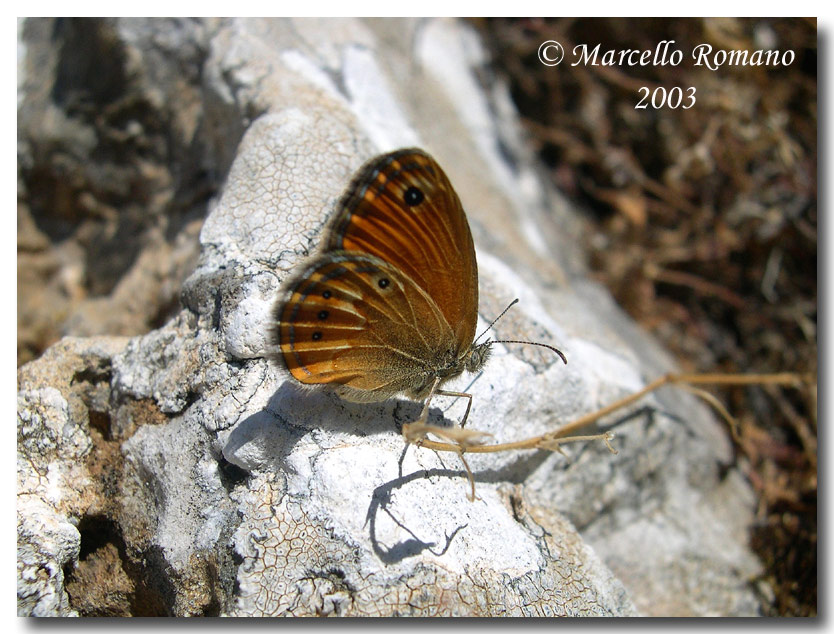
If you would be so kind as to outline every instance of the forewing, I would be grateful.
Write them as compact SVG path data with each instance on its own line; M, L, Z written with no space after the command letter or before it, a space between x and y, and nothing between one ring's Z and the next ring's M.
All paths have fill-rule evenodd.
M453 333L433 301L413 281L393 267L376 257L348 252L329 252L321 255L308 264L288 287L275 309L273 335L276 353L293 376L302 383L341 385L362 392L361 400L383 400L396 393L414 389L421 376L431 374L431 364L444 350L454 346Z
M359 172L337 207L325 238L325 250L356 251L373 255L401 270L414 281L434 300L455 334L458 350L468 348L474 338L478 303L477 268L473 240L462 205L447 176L432 157L419 149L406 149L380 156L366 164Z

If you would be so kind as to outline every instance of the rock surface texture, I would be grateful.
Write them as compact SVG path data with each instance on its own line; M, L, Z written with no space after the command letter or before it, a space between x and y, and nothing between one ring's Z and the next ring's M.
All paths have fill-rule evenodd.
M18 371L18 611L20 615L637 615L757 615L760 604L749 582L759 567L746 545L753 496L731 463L727 434L694 398L669 390L599 425L616 433L614 456L600 442L567 445L569 457L543 452L469 456L479 495L473 502L458 457L405 445L397 429L418 416L421 405L401 398L375 404L348 404L326 393L299 390L265 357L270 310L282 280L315 247L321 228L356 168L373 155L403 146L423 146L445 167L467 211L478 253L481 297L479 331L516 296L522 300L496 326L496 338L549 342L566 352L568 366L535 348L497 345L482 375L461 377L451 388L475 395L468 425L506 442L544 433L630 393L673 367L667 356L617 309L604 291L586 279L577 246L578 225L566 203L540 180L526 151L504 86L490 78L480 42L466 24L449 20L123 20L109 21L21 21L19 100L24 193L37 187L28 168L60 129L65 153L104 142L77 121L83 100L55 100L56 90L84 34L108 52L121 80L114 86L99 76L99 94L118 88L130 93L134 106L121 102L122 130L141 145L163 134L147 128L154 116L171 136L170 174L194 172L194 160L222 186L211 202L199 238L199 260L190 259L186 214L167 225L142 220L129 203L111 209L113 227L145 236L98 307L125 303L126 318L152 328L165 281L192 261L181 291L182 309L143 336L65 338ZM466 403L438 398L431 412L435 420L458 421ZM170 210L185 187L160 187L164 201L150 195L144 205ZM24 204L24 218L38 216Z

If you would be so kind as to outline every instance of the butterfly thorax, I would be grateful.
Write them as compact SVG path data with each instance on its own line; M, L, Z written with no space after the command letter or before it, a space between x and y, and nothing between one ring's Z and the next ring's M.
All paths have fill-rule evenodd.
M470 373L478 372L488 360L490 353L490 342L477 345L471 345L461 354L454 350L449 350L442 355L438 361L421 372L421 380L414 383L418 384L408 393L413 397L419 399L428 395L435 380L439 377L441 385L446 382L462 374L464 370Z

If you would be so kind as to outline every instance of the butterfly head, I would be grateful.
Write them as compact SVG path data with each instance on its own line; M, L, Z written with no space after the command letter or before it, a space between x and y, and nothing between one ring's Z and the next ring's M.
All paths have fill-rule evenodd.
M472 344L462 352L450 348L437 364L426 369L423 373L428 386L436 378L440 378L442 382L457 377L465 371L472 373L478 372L484 365L489 358L491 341L480 344Z
M478 372L486 363L491 353L491 347L492 341L488 341L484 343L473 345L465 358L465 367L468 372L473 373Z

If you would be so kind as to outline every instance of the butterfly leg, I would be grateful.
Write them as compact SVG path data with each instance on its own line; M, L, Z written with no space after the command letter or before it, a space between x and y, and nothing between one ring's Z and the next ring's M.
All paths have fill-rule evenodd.
M470 430L463 429L471 408L472 395L468 393L437 390L440 381L438 377L435 381L425 402L419 418L414 422L403 425L402 432L407 442L419 445L430 433L456 444L458 448L458 455L465 469L471 489L468 498L472 501L476 500L474 475L463 455L468 447L475 445L483 444L491 434ZM427 424L428 413L431 400L435 394L445 396L464 397L468 399L467 409L461 422L461 426L449 428Z
M419 418L414 422L403 425L402 434L408 442L418 444L430 433L449 441L457 444L463 449L469 446L483 444L492 434L470 430L463 429L470 411L472 400L472 395L468 393L448 391L437 389L441 379L437 378L434 383L425 402ZM466 397L468 401L467 408L459 428L440 427L427 424L429 408L432 398L436 395L459 397Z
M472 403L472 394L463 392L458 392L442 390L438 390L436 393L439 395L454 397L464 397L468 399L467 407L464 415L460 423L460 428L463 429L465 425L469 415Z
M433 427L426 424L430 404L440 382L440 377L436 378L428 395L425 401L420 415L416 421L404 424L402 428L402 434L409 443L415 443L424 438L428 432L428 428Z

